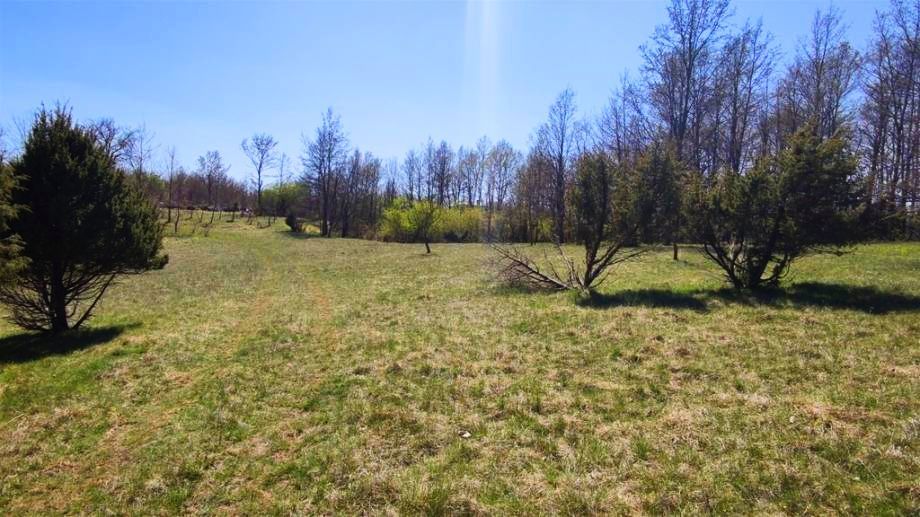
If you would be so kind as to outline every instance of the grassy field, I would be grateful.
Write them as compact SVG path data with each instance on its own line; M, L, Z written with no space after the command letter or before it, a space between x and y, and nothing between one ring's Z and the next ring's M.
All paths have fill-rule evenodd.
M192 237L166 240L171 263L164 270L125 280L112 291L86 332L52 341L24 335L4 322L0 333L0 513L492 513L647 513L700 512L917 514L920 501L920 243L863 246L842 257L812 257L798 263L784 291L754 298L727 291L713 268L691 251L675 263L666 249L623 267L607 284L593 307L577 306L567 293L528 293L493 286L485 264L489 251L481 245L434 245L429 257L422 246L291 236L279 222L263 230L237 221Z

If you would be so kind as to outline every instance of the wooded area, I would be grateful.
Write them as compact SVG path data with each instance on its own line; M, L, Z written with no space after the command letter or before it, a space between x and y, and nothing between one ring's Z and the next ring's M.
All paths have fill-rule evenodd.
M662 244L694 240L682 222L682 203L694 175L711 182L723 175L744 175L765 159L778 156L796 131L809 124L822 139L838 135L855 158L865 210L863 221L876 239L917 239L920 133L920 3L894 0L888 10L878 15L871 44L862 50L848 40L840 12L833 7L815 14L810 31L795 49L778 48L761 22L733 20L729 0L675 0L667 10L667 19L640 49L645 64L631 75L625 75L602 114L579 113L575 91L564 90L550 107L545 122L533 132L529 149L515 149L504 140L492 141L487 137L457 147L432 138L400 159L383 160L349 141L344 123L329 109L314 132L304 133L300 161L277 152L278 140L262 132L244 140L241 146L252 163L235 165L252 179L244 182L229 176L230 167L216 150L202 155L192 169L177 163L175 148L160 149L147 128L125 128L106 118L88 124L103 146L151 200L168 210L192 208L317 219L322 235L398 239L418 232L385 232L395 221L382 221L389 208L405 208L420 199L442 207L477 209L466 217L480 219L475 236L437 231L434 240L536 241L576 241L577 226L570 204L577 162L584 154L602 150L617 168L633 168L651 147L669 147L681 166L664 180L657 231L645 237ZM782 49L791 59L780 58Z

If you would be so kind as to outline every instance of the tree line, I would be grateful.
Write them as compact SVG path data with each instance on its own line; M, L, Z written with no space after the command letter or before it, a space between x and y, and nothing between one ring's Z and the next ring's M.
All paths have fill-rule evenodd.
M340 118L329 109L314 132L303 136L299 163L278 152L278 141L260 132L242 142L250 178L246 183L228 177L229 166L216 151L206 153L190 171L177 164L172 149L156 173L150 165L152 145L145 129L125 131L106 119L93 125L101 138L152 199L163 206L223 210L249 209L257 213L317 220L322 236L390 237L401 232L379 233L381 226L393 227L393 221L383 221L387 207L425 201L440 207L476 207L481 218L481 239L566 242L578 239L570 202L575 183L575 165L583 155L599 148L618 166L635 166L647 150L660 145L670 148L680 165L673 178L667 178L659 210L670 214L659 223L656 240L672 244L690 239L680 208L693 174L712 179L724 174L746 175L763 158L780 155L796 131L810 124L821 138L842 137L856 157L866 207L864 223L872 226L874 238L917 238L920 131L920 1L893 0L888 10L877 14L871 43L861 52L848 41L840 10L817 11L808 32L785 64L769 32L757 21L734 22L729 0L673 0L667 9L667 18L640 49L644 64L634 77L624 76L600 116L587 116L578 112L575 91L564 89L549 108L545 122L532 133L528 150L516 150L505 140L493 142L486 137L460 147L431 139L397 159L383 160L351 144Z

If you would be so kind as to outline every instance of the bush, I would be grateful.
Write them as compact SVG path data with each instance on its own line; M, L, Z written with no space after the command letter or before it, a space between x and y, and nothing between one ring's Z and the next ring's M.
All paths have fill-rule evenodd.
M378 235L380 239L390 242L408 242L411 238L411 231L408 216L408 212L411 207L411 203L403 198L397 198L384 210L380 221Z
M436 229L442 239L448 242L479 242L481 235L483 217L481 208L475 207L454 207L452 208L442 209L442 214L439 227Z
M391 203L384 211L379 226L378 235L381 240L396 242L423 242L426 238L430 242L478 242L482 235L483 213L479 207L440 207L427 201L410 201L400 198Z
M296 233L302 233L304 229L304 224L302 220L297 217L294 213L288 213L285 219L285 224L290 228L291 232Z
M841 135L823 140L807 128L793 135L788 148L777 157L764 159L746 174L724 173L708 183L699 177L691 188L688 216L693 235L703 244L704 254L722 268L728 280L737 288L754 289L778 284L796 259L807 254L825 252L838 253L857 240L856 213L859 189L855 179L856 161Z

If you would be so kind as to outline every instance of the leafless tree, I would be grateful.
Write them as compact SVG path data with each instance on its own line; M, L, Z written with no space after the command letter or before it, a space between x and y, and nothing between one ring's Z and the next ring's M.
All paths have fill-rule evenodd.
M287 183L289 181L290 173L288 168L290 164L290 161L288 157L285 153L282 153L278 161L278 175L277 177L279 186L284 187Z
M836 131L851 120L853 110L849 101L850 95L858 83L858 75L860 68L860 58L858 53L845 39L845 30L840 11L833 7L826 12L818 11L813 20L810 36L801 43L795 60L789 68L778 89L777 118L777 148L782 147L785 138L810 121L822 137L832 136Z
M475 189L473 186L479 165L478 154L473 150L468 150L461 146L457 152L457 182L458 186L462 191L468 205L474 206L473 193Z
M166 165L167 187L167 223L172 222L172 211L176 203L176 199L174 195L178 178L179 166L176 156L176 151L175 147L171 147L167 150L166 157ZM178 220L179 216L177 211L176 219Z
M505 203L509 196L514 179L515 170L521 160L520 155L506 140L500 140L489 152L486 158L486 187L485 202L487 222L486 227L487 235L492 236L494 213L503 211Z
M264 185L264 177L269 169L274 168L277 162L276 149L278 142L269 134L262 133L253 135L251 140L244 139L241 144L241 148L253 165L254 171L254 175L251 181L256 192L257 200L256 206L258 215L262 213L262 193Z
M469 206L480 205L482 202L482 195L483 183L487 173L489 156L493 147L490 140L486 136L482 136L477 142L475 149L476 161L476 167L470 171L470 174L466 181L467 199Z
M383 207L389 206L391 202L399 196L399 164L398 159L393 158L387 161L383 174L384 178L384 184L382 198L381 202Z
M904 215L909 211L920 212L920 95L920 1L894 0L889 12L879 13L875 23L875 33L866 60L864 93L865 98L860 110L859 126L863 144L864 163L867 170L867 197L873 214L882 221L893 221L896 215ZM909 237L911 229L907 226L904 235ZM910 219L905 217L903 222L908 223Z
M321 225L321 235L325 237L331 236L340 181L348 154L348 142L342 127L340 118L329 108L323 116L321 124L317 129L313 140L303 137L304 153L301 158L305 171L305 180L314 187L319 197Z
M224 164L221 156L218 151L208 151L205 155L198 158L198 172L204 177L207 194L207 205L210 210L222 209L221 198L221 189L228 180L227 176L230 166Z
M617 163L622 166L633 164L644 147L652 139L654 132L650 118L646 112L647 103L641 87L624 76L619 87L613 93L606 108L598 121L598 134L600 143Z
M688 145L688 137L692 134L694 125L698 128L702 121L692 119L693 115L699 112L706 100L704 92L713 62L714 48L720 37L729 12L728 0L672 0L668 8L668 23L657 28L651 44L642 48L645 62L644 69L647 79L652 104L675 144L679 160L696 160L699 151Z
M568 88L560 93L550 108L548 119L540 128L537 135L537 148L546 158L552 169L551 186L553 199L554 239L560 243L565 241L565 195L570 166L573 158L576 107L574 99L574 92Z
M738 173L752 164L756 139L756 123L768 106L768 84L773 68L774 52L770 46L771 40L759 22L755 24L746 23L739 32L728 37L722 49L717 67L716 94L724 99L720 104L723 112L719 118L725 122L714 132L715 141L715 167L725 163L731 171Z
M407 153L402 166L405 183L405 194L409 200L417 199L421 199L422 195L422 162L415 150L410 149Z
M122 164L125 162L127 155L133 144L135 137L135 130L125 128L117 126L113 120L108 118L103 118L89 123L89 127L96 140L115 163Z
M433 176L431 179L436 201L439 206L443 206L448 203L450 194L449 190L452 177L452 170L454 159L454 154L449 145L446 141L442 141L435 151L432 166Z

